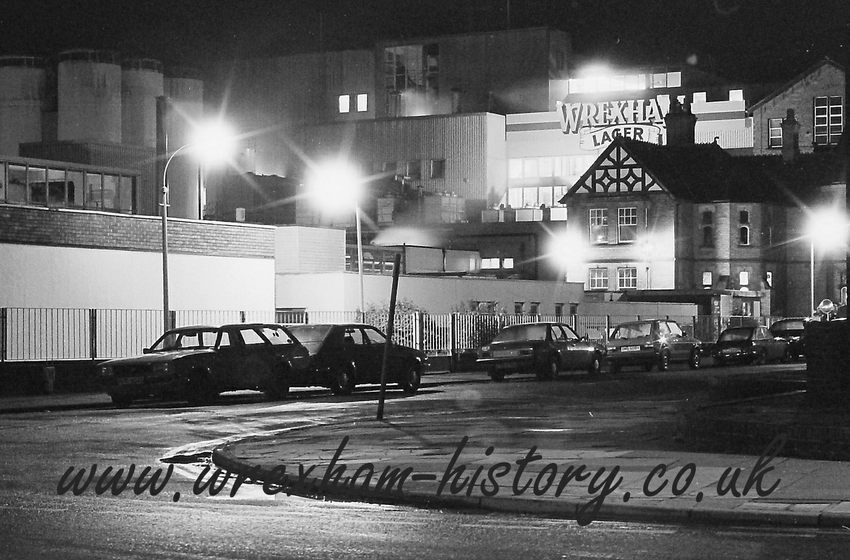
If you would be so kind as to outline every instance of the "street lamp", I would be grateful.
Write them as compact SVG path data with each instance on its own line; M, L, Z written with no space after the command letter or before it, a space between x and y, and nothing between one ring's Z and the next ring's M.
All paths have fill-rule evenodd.
M162 245L162 278L163 314L164 330L168 330L172 327L170 319L169 285L168 270L168 220L169 188L167 180L168 166L177 155L187 151L193 152L203 161L219 161L232 151L234 135L221 123L217 121L197 128L191 141L181 146L169 155L163 168L161 193ZM199 190L203 186L199 184Z
M806 235L810 240L810 309L813 314L815 310L815 247L826 250L843 246L846 242L848 223L843 213L834 208L826 208L810 212Z
M308 192L315 202L325 210L340 212L347 210L353 207L355 212L360 305L361 319L365 311L365 302L363 272L363 250L360 206L359 202L363 188L363 181L357 169L351 164L342 160L333 160L316 165L311 168L307 183Z

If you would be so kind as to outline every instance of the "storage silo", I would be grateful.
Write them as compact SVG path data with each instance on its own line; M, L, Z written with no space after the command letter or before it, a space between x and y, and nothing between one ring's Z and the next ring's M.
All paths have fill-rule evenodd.
M168 153L172 153L193 140L192 135L194 128L203 120L203 82L195 70L183 68L168 70L164 85L167 102L167 110L165 118L165 129ZM173 159L168 168L168 177L170 201L169 213L173 216L197 219L203 217L201 213L204 202L203 176L200 167L201 163L189 153L182 153Z
M19 156L19 143L38 142L42 141L42 117L43 105L46 93L46 71L45 62L41 57L25 56L1 56L0 61L0 154L14 156Z
M57 140L63 141L120 143L122 130L121 120L122 116L121 102L122 73L118 54L112 51L90 50L70 50L59 53L57 80L58 109Z
M122 143L127 144L155 148L157 140L156 135L156 114L157 98L164 94L164 80L162 65L159 61L151 59L127 59L122 62L122 98L121 103Z

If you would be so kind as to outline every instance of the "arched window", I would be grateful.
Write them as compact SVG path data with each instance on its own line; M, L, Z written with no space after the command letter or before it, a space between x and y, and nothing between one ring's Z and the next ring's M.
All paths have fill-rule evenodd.
M748 226L741 226L739 229L739 245L750 245L750 230Z
M714 247L713 226L703 226L702 231L702 247Z

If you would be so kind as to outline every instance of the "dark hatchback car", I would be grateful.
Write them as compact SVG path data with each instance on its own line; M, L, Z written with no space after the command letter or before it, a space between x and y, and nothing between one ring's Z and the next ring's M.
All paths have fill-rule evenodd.
M583 370L592 375L598 375L605 355L604 346L578 336L569 325L552 322L541 322L512 325L503 328L489 344L479 348L477 364L486 369L493 381L502 381L507 373L516 372L534 372L539 379L551 379L557 376L559 371L576 370Z
M789 357L789 344L785 339L774 337L768 328L759 326L743 326L728 328L722 331L714 347L712 354L716 365L724 365L732 362L761 364L771 361L786 361Z
M288 392L290 374L306 366L309 351L281 324L227 324L221 327L205 326L182 327L168 331L140 356L105 361L98 367L105 389L118 407L128 406L133 400L151 397L159 398L168 397L188 400L192 405L212 402L221 392L248 389L265 391L273 398L280 398Z
M807 318L784 318L773 323L769 330L774 337L784 338L789 343L789 355L791 359L799 359L805 356L803 339Z
M291 384L301 386L322 386L330 388L335 394L350 394L358 384L369 384L380 383L386 339L385 334L373 326L362 324L308 324L289 327L293 334L309 351L309 366L303 370L294 373ZM406 394L413 394L418 390L427 360L425 353L415 349L392 343L389 350L386 382L397 384Z
M624 366L642 366L648 372L656 365L660 371L666 371L672 362L687 362L691 370L700 368L703 349L701 341L685 333L676 321L660 319L627 322L619 325L612 332L607 344L607 359L612 373L616 373Z

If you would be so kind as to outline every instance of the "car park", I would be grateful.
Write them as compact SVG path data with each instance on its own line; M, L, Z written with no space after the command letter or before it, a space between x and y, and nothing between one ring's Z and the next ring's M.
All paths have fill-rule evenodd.
M539 379L551 379L557 376L560 371L577 370L587 371L590 375L599 375L605 354L605 348L600 344L589 340L585 337L580 338L569 325L555 322L538 322L513 325L503 328L490 343L480 348L478 353L477 364L488 371L490 377L495 381L502 381L506 374L518 372L534 372Z
M288 392L291 373L306 366L309 352L285 327L275 324L252 323L216 326L193 326L176 328L166 332L140 356L109 360L99 364L99 373L106 391L117 406L123 407L138 399L171 397L188 400L192 405L213 402L221 392L239 390L262 390L274 398L280 398Z
M805 324L810 318L784 318L773 323L770 327L770 331L773 336L785 339L789 345L789 357L792 359L799 359L805 356L803 337L804 338Z
M354 323L350 324L310 324L290 326L292 333L309 350L309 366L298 372L292 381L295 386L322 386L330 388L335 394L349 394L360 384L380 383L387 337L383 332L371 325ZM418 390L427 360L426 354L416 349L393 343L389 347L386 382L396 384L407 394L413 394Z
M616 326L608 339L606 356L611 372L616 373L622 368L628 366L641 366L648 372L655 366L660 371L666 371L673 362L686 362L692 370L700 367L703 350L702 342L685 333L676 321L664 319L652 319L626 322Z
M789 344L784 338L774 337L766 326L740 326L728 328L722 331L713 349L712 356L717 365L724 365L731 362L763 364L770 361L786 361L789 357Z

